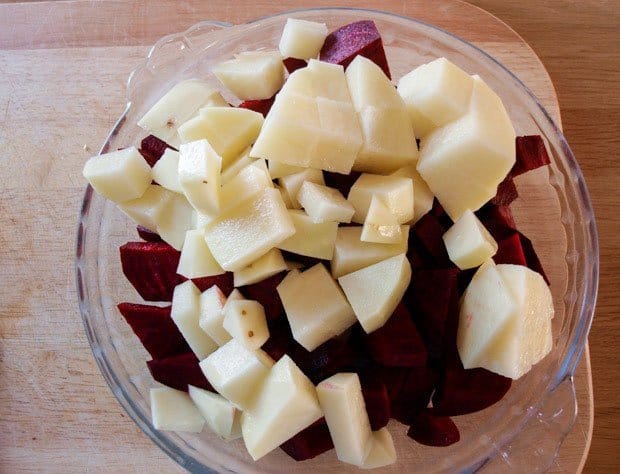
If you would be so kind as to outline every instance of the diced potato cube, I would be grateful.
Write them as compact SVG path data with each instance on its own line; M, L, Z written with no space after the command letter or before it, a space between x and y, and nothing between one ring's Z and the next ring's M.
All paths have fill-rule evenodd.
M162 156L155 164L152 169L152 174L153 180L165 188L178 193L184 193L179 183L178 176L178 172L179 152L171 149L167 148Z
M177 273L189 279L223 274L225 272L213 257L204 239L204 228L187 231L177 270Z
M138 224L152 230L156 230L161 214L173 196L172 192L160 186L154 185L150 185L146 190L142 196L136 199L118 204L119 209L132 219Z
M434 198L433 193L418 172L414 164L398 169L391 175L411 178L413 182L414 204L414 217L410 224L413 224L432 209Z
M241 100L258 99L267 99L273 96L283 85L285 71L281 56L272 52L255 52L251 54L240 54L234 59L222 62L214 66L212 70L216 77Z
M224 314L224 319L223 326L231 336L249 350L254 350L258 349L266 342L269 337L269 332L263 306L256 301L250 300L234 301L227 305Z
M295 227L278 190L271 188L265 190L260 194L241 203L216 218L206 229L205 239L214 257L225 270L232 271L238 271L256 260L295 233Z
M404 100L410 112L416 136L424 137L434 129L457 119L466 113L472 91L473 83L471 77L464 71L445 58L439 58L429 63L420 66L401 78L398 85L398 92Z
M241 413L238 409L222 396L194 386L189 385L189 396L196 406L204 418L207 424L217 435L226 440L231 440L240 437L240 419Z
M498 249L497 243L488 231L471 210L467 210L461 216L442 237L445 244L450 260L454 263L462 270L473 268L481 265L495 254Z
M287 269L287 266L281 253L280 250L274 248L258 259L239 271L234 272L234 285L237 287L253 284L261 281Z
M405 109L405 104L388 77L385 74L382 69L369 59L358 54L347 67L345 74L352 102L356 110L360 111L367 107L380 107Z
M311 218L302 211L294 210L289 210L288 213L295 229L295 233L277 245L279 249L306 256L329 260L332 259L338 227L338 223L334 222L314 223Z
M397 244L403 240L402 230L400 225L394 216L383 202L377 195L373 195L363 228L361 236L361 241L389 244Z
M349 223L355 211L354 207L349 203L339 191L335 189L308 181L304 181L297 195L297 199L306 212L314 222L338 222Z
M322 171L318 169L304 169L303 171L293 174L284 176L278 179L279 184L287 193L296 209L300 209L301 205L298 199L298 194L304 182L312 182L316 184L324 185L325 184Z
M264 381L273 365L273 361L263 350L250 351L233 338L230 341L218 349L200 363L201 369L213 387L223 396L240 409L244 410L252 406L258 394L263 392L262 387Z
M220 209L220 186L221 158L213 149L207 140L203 139L181 145L180 150L178 173L179 183L187 199L197 211L207 214L217 214Z
M164 388L150 388L150 400L153 425L155 429L172 431L200 433L206 421L187 393L167 387Z
M281 37L279 45L279 50L283 57L291 57L299 59L305 59L316 58L323 44L328 33L327 27L324 23L320 23L297 19L292 18L288 18Z
M162 239L176 249L181 251L184 244L186 232L194 227L195 215L194 210L184 195L173 193L170 199L163 205L159 216L156 230Z
M223 213L244 201L257 195L268 188L272 188L273 184L266 169L263 169L262 164L265 160L257 160L244 168L233 178L221 187L220 194L220 199L221 205L220 212Z
M408 178L396 176L386 176L364 173L357 180L351 188L348 197L349 202L355 207L355 213L351 221L358 223L362 223L365 221L371 202L373 195L380 197L389 210L396 218L398 223L406 223L413 219L414 212L413 181Z
M335 245L334 254L331 263L332 277L337 278L346 274L351 273L389 258L407 252L408 246L409 226L403 225L400 230L403 236L402 241L396 244L380 244L361 241L362 227L340 227L338 230Z
M236 177L239 172L246 167L256 161L248 155L252 147L248 147L236 158L228 163L226 167L222 170L221 177L221 181L222 185L224 185Z
M194 283L190 280L176 286L174 290L172 303L171 314L172 319L192 350L200 361L216 350L218 346L202 329L199 324L200 314L200 292Z
M200 296L199 306L200 310L199 325L219 346L226 344L232 337L223 326L224 315L223 310L227 300L225 296L217 285L213 285L212 287L203 292Z
M282 162L276 161L269 161L268 166L269 173L272 179L276 179L285 176L302 172L306 169L298 166L289 165Z
M125 149L92 157L84 164L83 175L89 182L96 192L108 199L117 203L128 201L141 197L152 181L150 166L135 147Z
M360 467L363 469L374 469L387 466L396 462L396 451L392 437L386 426L372 433L372 447L367 457Z
M322 411L317 400L316 389L312 383L286 354L272 367L256 400L249 411L244 411L242 418L242 433L247 450L254 460L258 460L307 427L323 416Z
M338 280L362 327L366 333L370 333L382 327L390 317L401 300L411 280L411 266L405 254L400 254L352 273L342 276Z
M355 316L352 309L338 285L322 264L318 264L302 273L293 269L278 286L277 290L283 305L294 337L306 350L311 351L331 338L339 335L355 323Z

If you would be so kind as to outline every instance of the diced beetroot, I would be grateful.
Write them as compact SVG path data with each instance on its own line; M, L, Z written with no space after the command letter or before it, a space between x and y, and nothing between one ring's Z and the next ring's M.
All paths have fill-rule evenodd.
M457 277L458 283L458 292L459 298L463 294L473 277L478 268L471 268L473 269L464 270L459 272Z
M450 269L429 269L417 269L412 277L412 283L405 296L407 305L413 316L413 320L426 344L429 356L435 359L440 357L446 344L447 324L451 310L454 306L454 301L458 301L457 278L458 270L454 268Z
M550 164L550 159L542 137L538 135L526 136L516 137L516 161L511 171L511 175L514 177L534 169Z
M495 205L502 206L507 206L511 204L514 200L518 198L518 192L515 184L511 176L509 174L498 186L496 195L492 198L490 202Z
M336 189L342 193L344 197L347 197L351 188L355 182L362 173L353 170L349 175L332 172L324 171L323 173L325 182L328 187L331 187Z
M408 367L420 366L426 364L427 354L426 348L405 304L401 302L385 325L379 329L366 336L366 341L370 354L375 361L385 366Z
M452 226L453 222L437 199L438 198L434 198L432 207L430 213L436 217L445 230L447 230Z
M142 155L151 167L159 160L167 148L175 148L170 147L167 143L156 137L150 134L141 141L141 145L139 150Z
M419 443L427 446L438 447L444 447L454 444L460 440L460 434L458 428L450 418L446 416L438 416L434 414L428 409L417 414L411 422L407 435Z
M145 301L171 301L174 287L186 280L176 273L180 256L179 252L165 242L128 242L120 247L120 255L123 273Z
M243 289L243 293L246 298L258 301L263 305L267 319L275 319L279 317L283 311L283 306L276 289L279 284L284 278L287 272L283 271L271 277L251 285L245 286Z
M346 68L351 61L359 54L373 61L383 70L387 77L391 79L390 72L381 37L377 28L374 22L370 20L365 20L348 24L339 28L328 35L320 52L320 60L341 65Z
M145 241L150 242L161 242L163 241L160 236L155 232L143 226L139 225L137 227L137 232L140 238L141 238Z
M426 409L431 398L435 386L437 382L438 376L434 370L428 367L417 367L408 369L398 389L393 395L391 402L391 417L405 424L409 424L414 416L422 410Z
M123 302L117 306L120 312L153 359L161 359L190 351L189 347L170 316L171 306L161 307Z
M498 242L498 251L493 257L494 262L497 264L509 264L522 265L526 266L527 264L526 258L522 247L520 235L518 232L514 232L514 233Z
M454 416L472 413L482 410L494 404L504 396L511 386L511 379L502 376L481 368L469 369L464 369L457 353L452 353L447 356L448 360L445 365L444 369L432 398L433 406L433 413L443 416Z
M266 116L270 110L275 100L275 96L268 99L247 100L241 103L238 107L247 109L255 111L260 113L264 116Z
M303 430L280 446L284 452L297 461L301 461L313 458L333 448L334 446L325 420L322 418L320 423L315 423Z
M200 368L198 359L192 351L186 353L165 358L147 361L147 365L152 376L155 380L169 387L184 391L188 391L188 384L211 391L215 391L204 375Z
M499 206L490 204L475 213L479 219L496 241L500 241L514 233L516 229L516 225L510 208L506 206Z
M374 374L360 374L360 378L363 396L370 422L371 428L374 432L384 427L388 424L390 417L390 400L388 395L388 391L382 379Z
M231 272L227 272L219 275L197 278L192 279L193 283L198 287L201 292L206 290L210 288L214 285L217 285L222 292L227 296L234 290L234 274Z
M412 230L416 238L428 255L432 257L433 261L442 268L449 267L454 267L449 258L442 236L447 231L447 227L441 224L439 218L429 212L417 221Z
M269 320L268 322L269 338L261 348L275 360L273 361L278 361L283 356L291 351L291 348L295 342L293 338L289 324L285 314L281 314L278 318Z
M541 263L536 253L531 240L521 233L519 233L521 244L525 258L527 263L527 267L539 273L544 279L547 285L551 285L549 280L545 273Z
M305 268L309 268L317 264L317 263L321 263L326 266L329 272L329 262L327 261L312 257L301 255L291 252L286 251L282 251L283 258L288 261L292 261L301 264Z
M289 57L290 58L285 58L283 61L284 65L289 73L289 74L292 73L298 69L305 68L307 64L306 60Z

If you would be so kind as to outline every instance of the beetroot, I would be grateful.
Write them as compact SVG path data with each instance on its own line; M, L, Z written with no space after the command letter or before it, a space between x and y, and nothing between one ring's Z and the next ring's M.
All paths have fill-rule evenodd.
M138 225L136 229L139 236L141 238L145 241L150 242L163 242L160 236L156 232L152 231L144 226Z
M426 409L438 379L437 372L429 367L418 367L405 370L396 380L399 386L390 389L388 385L389 381L385 381L391 400L391 417L403 423L409 424L414 416L422 410Z
M283 271L271 277L251 285L245 286L243 289L243 294L249 299L255 300L263 305L267 319L275 319L279 317L283 311L283 306L280 298L276 290L277 287L284 278L287 272Z
M513 234L516 230L516 225L510 208L506 206L499 206L490 204L484 207L480 210L476 212L478 218L497 242Z
M169 387L184 391L188 391L188 384L211 391L215 391L204 375L200 368L198 359L192 351L186 353L177 355L161 359L154 359L147 362L147 365L152 376L155 380Z
M444 226L436 216L432 213L428 213L418 220L412 229L415 239L421 246L425 254L427 254L435 264L441 268L454 267L449 258L442 236L449 228Z
M167 143L153 135L149 135L142 140L139 151L151 167L159 160L164 153L167 148L175 148L170 147Z
M417 414L412 420L407 435L419 443L427 446L438 447L444 447L454 444L460 440L460 435L457 427L449 417L442 416L438 416L427 409Z
M388 395L388 391L383 381L379 376L372 374L361 374L360 379L364 401L369 418L372 431L379 430L388 424L390 417L390 400Z
M217 285L222 292L227 296L233 291L234 287L234 276L232 272L228 272L218 275L191 279L197 287L202 292L210 288L214 285Z
M307 64L306 60L289 57L290 58L285 58L283 61L284 65L289 73L289 74L292 73L298 69L305 68Z
M128 242L120 247L120 255L123 273L145 301L171 301L175 285L182 283L185 279L176 273L180 256L179 252L165 242Z
M153 359L161 359L190 351L189 347L170 316L171 310L171 306L161 307L123 302L117 306L120 312Z
M507 206L511 204L514 200L518 198L518 192L515 184L511 176L509 175L498 185L497 192L495 196L491 199L490 203L495 205L502 206Z
M387 77L391 79L390 72L381 37L374 22L370 20L365 20L348 24L339 28L328 35L325 40L319 56L320 60L335 64L339 64L346 68L351 61L358 55L364 56L377 64L383 70Z
M247 109L255 111L260 113L264 116L266 116L270 110L275 100L275 96L268 99L247 100L241 103L238 107Z
M323 173L325 182L328 187L334 188L341 192L344 197L347 197L350 189L361 174L361 172L353 171L348 175L332 172L324 171Z
M516 137L516 161L510 173L514 177L534 169L550 164L550 159L542 137L538 135L526 136Z
M526 266L527 264L526 258L522 248L520 234L517 232L516 232L498 242L498 251L493 257L494 262L497 264L513 264Z
M261 348L263 350L275 361L277 361L286 354L291 352L291 347L295 345L296 343L293 338L289 324L285 314L281 314L278 318L268 320L269 338Z
M334 446L325 419L321 418L318 422L311 425L294 436L280 446L284 452L297 461L301 461L313 458L325 452L331 450Z
M386 366L409 367L420 366L426 363L427 353L424 343L416 327L406 306L401 302L385 325L379 329L366 336L366 341L371 357L380 364Z
M310 268L318 263L322 263L327 266L329 272L329 263L330 262L313 257L301 255L283 250L282 253L284 259L288 261L292 261L298 263L302 265L304 269Z

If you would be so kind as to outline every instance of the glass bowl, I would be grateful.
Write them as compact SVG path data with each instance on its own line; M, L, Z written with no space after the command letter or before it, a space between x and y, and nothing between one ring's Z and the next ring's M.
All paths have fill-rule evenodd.
M518 78L486 53L457 37L434 26L405 17L377 11L332 8L286 12L237 26L207 20L183 32L161 38L129 78L127 107L100 151L104 152L137 143L145 134L135 123L164 92L181 79L199 77L217 83L210 70L213 65L239 51L277 47L283 25L288 16L327 23L330 29L358 20L373 19L381 33L394 79L420 64L443 55L467 71L481 76L502 97L518 135L539 134L545 138L552 160L551 166L524 175L516 180L520 196L511 206L520 230L532 239L551 282L556 312L553 322L554 347L551 353L529 373L517 381L502 400L485 411L455 418L461 433L461 441L445 449L421 446L406 437L406 427L392 420L389 427L395 441L399 461L384 472L471 472L479 469L527 472L544 471L555 458L558 448L575 421L576 405L572 376L585 344L594 309L598 279L598 253L596 224L583 176L565 139L544 108ZM149 389L155 385L144 363L149 357L114 306L121 301L137 302L141 299L122 275L117 247L129 240L136 240L135 227L114 205L87 188L79 220L76 267L80 308L93 354L110 388L132 419L159 447L184 468L193 472L227 471L232 472L348 472L356 469L337 460L333 450L307 462L297 463L278 449L258 462L253 462L245 450L241 439L227 444L205 429L201 434L181 434L154 430L150 420Z

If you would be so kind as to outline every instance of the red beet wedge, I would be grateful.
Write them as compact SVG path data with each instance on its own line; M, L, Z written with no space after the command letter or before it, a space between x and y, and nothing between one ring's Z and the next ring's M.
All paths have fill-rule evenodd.
M163 241L160 236L156 233L145 227L140 225L138 225L136 229L139 236L141 238L145 241L150 242L161 242Z
M263 305L267 319L276 319L283 313L283 306L279 296L276 290L277 287L286 275L287 272L282 272L273 276L254 284L243 287L242 291L246 298L258 301Z
M495 205L502 206L507 206L511 204L518 196L518 192L515 184L511 176L509 174L498 186L496 195L492 198L490 202Z
M210 391L215 392L200 368L198 359L192 351L182 354L160 359L156 359L146 362L152 376L155 380L169 387L184 391L188 391L188 385L192 385Z
M227 296L234 290L234 276L232 272L228 272L218 275L191 279L201 292L202 292L210 288L214 285L217 285L222 292Z
M437 416L427 410L417 414L411 422L407 435L419 443L427 446L436 447L444 447L454 444L460 440L460 435L457 427L449 417Z
M498 242L511 235L516 231L516 225L511 211L508 206L499 206L490 204L475 212L480 221L494 238Z
M385 325L381 328L366 336L366 341L370 354L375 361L384 366L411 367L425 365L427 358L426 348L406 306L401 302Z
M526 136L516 137L516 161L511 171L513 177L546 165L550 165L550 159L543 140L541 136L536 135Z
M301 461L313 458L333 448L334 446L325 420L323 418L316 423L303 430L280 446L284 452L297 461Z
M377 28L374 22L370 20L365 20L352 23L339 28L328 35L320 52L320 60L341 65L346 68L357 55L361 55L373 61L383 70L387 77L391 79L390 72L381 37Z
M127 278L144 300L149 301L172 301L174 286L186 280L176 273L180 256L179 252L165 242L129 242L120 247L120 255L123 272Z
M295 344L288 321L285 315L281 314L278 318L269 320L268 322L269 338L261 348L263 350L275 361L277 361L286 354L290 352L291 345Z
M363 396L366 408L370 421L371 428L374 432L384 427L388 424L390 417L390 400L388 395L388 391L383 381L380 377L373 374L361 374L360 378Z
M301 59L294 58L288 57L290 58L285 58L283 61L285 67L289 73L289 74L292 73L298 69L300 69L304 67L306 67L307 63L305 60Z
M421 411L427 408L429 402L438 378L437 372L428 367L420 367L416 368L407 369L400 381L400 386L395 390L391 398L391 417L405 424L409 424L415 415Z
M527 262L522 248L520 234L517 232L514 233L498 242L498 251L493 257L494 262L497 264L510 264L527 266Z
M418 220L411 230L415 236L416 240L421 246L424 251L439 268L455 267L450 260L442 238L443 234L449 229L441 223L439 218L431 213L428 213Z
M353 185L362 173L353 171L348 175L332 172L324 171L324 179L327 186L331 187L336 189L342 193L344 197L347 197L350 190Z
M170 316L171 306L161 307L123 302L117 306L120 312L153 359L162 359L167 357L184 353L190 351L189 347Z
M270 110L274 102L275 98L274 97L267 99L247 100L241 103L238 107L247 109L255 111L260 113L264 116L266 116Z
M172 148L167 143L156 137L150 134L141 141L141 145L139 150L142 155L151 167L159 160L167 148Z

